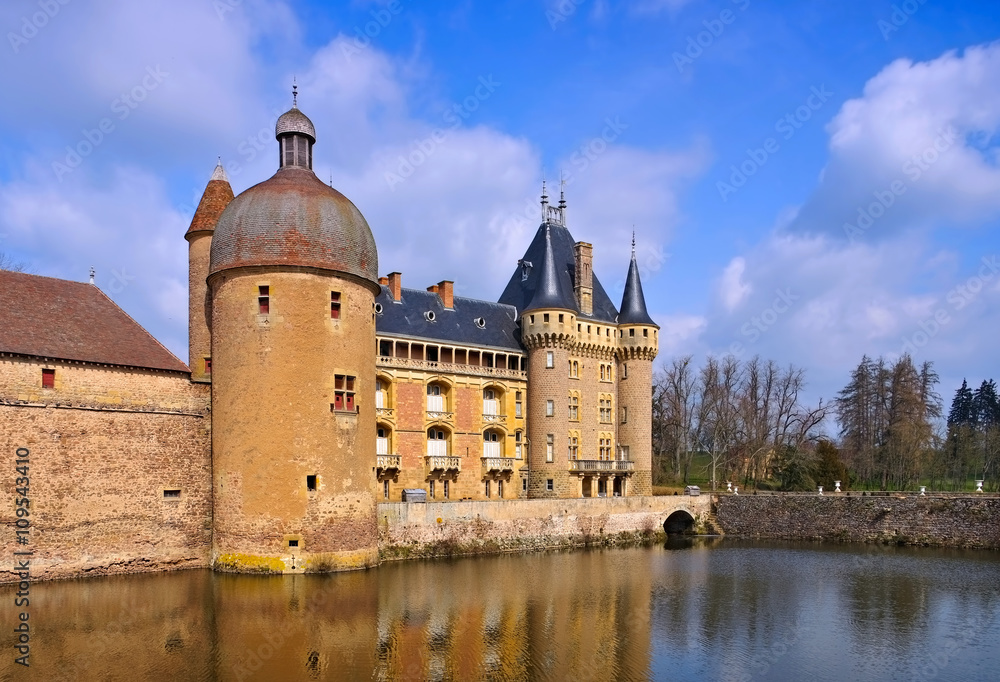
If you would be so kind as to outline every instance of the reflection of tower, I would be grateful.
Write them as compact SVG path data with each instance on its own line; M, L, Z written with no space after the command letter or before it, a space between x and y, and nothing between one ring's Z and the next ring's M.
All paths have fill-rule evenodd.
M619 335L617 352L619 421L618 440L622 455L634 462L631 495L652 495L651 455L652 393L652 365L658 351L658 327L648 315L642 290L633 239L632 255L626 280L618 321Z
M530 476L528 482L528 497L579 497L579 481L567 475L566 440L569 426L566 402L569 389L568 367L571 351L576 343L576 307L573 292L564 290L557 269L550 231L547 198L543 188L542 202L545 230L544 245L536 287L533 296L521 315L521 338L528 355L528 427Z
M189 244L189 364L192 381L211 381L210 351L211 341L210 334L211 304L206 281L208 275L212 237L214 230L223 211L233 199L233 192L220 160L204 192L185 237Z
M281 166L274 176L237 196L220 216L211 245L213 468L214 500L214 565L221 570L249 571L336 570L365 567L378 562L374 468L375 464L375 354L374 297L378 291L376 243L363 216L347 198L318 179L312 171L312 150L316 138L313 123L295 105L276 121Z

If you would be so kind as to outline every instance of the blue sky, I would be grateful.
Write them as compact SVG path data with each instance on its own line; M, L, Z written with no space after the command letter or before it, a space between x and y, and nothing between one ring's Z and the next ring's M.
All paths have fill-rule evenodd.
M289 106L291 77L300 84L300 106L317 124L316 170L360 207L377 236L381 272L403 271L404 286L421 287L452 278L459 294L495 300L537 226L540 183L566 174L570 230L595 248L595 270L614 299L619 299L634 225L649 309L662 326L661 358L731 352L795 363L808 369L810 399L833 397L863 354L895 356L905 349L936 363L946 401L964 378L999 377L1000 179L996 137L1000 119L1000 11L992 2L766 2L762 0L533 0L485 2L283 2L273 0L9 1L0 8L0 88L0 250L41 274L83 281L94 265L99 286L186 361L186 245L182 234L219 155L237 192L269 177L276 167L273 119Z

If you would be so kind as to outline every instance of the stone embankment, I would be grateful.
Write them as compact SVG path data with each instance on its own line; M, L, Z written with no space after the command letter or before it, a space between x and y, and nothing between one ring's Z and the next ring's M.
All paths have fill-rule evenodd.
M839 493L833 494L723 495L716 497L716 515L721 528L727 535L764 538L888 543L916 545L1000 549L1000 497L980 495L958 496L923 496L907 493L868 495Z
M712 500L708 495L697 497L682 496L535 500L515 500L498 502L384 503L379 505L380 551L382 560L520 551L578 546L628 544L662 537L666 520L676 511L693 522L692 530L704 532L713 529Z

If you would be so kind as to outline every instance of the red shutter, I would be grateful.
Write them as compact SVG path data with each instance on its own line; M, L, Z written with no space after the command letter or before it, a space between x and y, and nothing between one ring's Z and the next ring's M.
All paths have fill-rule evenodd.
M355 411L354 400L354 394L349 393L346 397L346 410L350 412Z
M54 382L55 370L49 369L42 369L42 388L54 388Z
M336 410L343 410L343 393L339 392L335 394L335 401L334 406Z

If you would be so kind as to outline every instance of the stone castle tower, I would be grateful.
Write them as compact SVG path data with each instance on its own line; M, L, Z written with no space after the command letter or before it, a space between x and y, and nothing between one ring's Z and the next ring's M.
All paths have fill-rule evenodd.
M376 244L367 222L351 201L318 179L311 168L316 133L312 121L294 105L275 124L281 165L273 177L246 190L226 205L213 229L190 232L192 293L191 367L202 359L203 376L212 380L213 565L220 570L321 571L360 568L377 564L375 453L375 325L373 308L378 286ZM205 195L223 197L223 188L211 186L226 179L219 168ZM205 352L203 319L210 315L211 352ZM207 272L207 300L197 289Z
M614 306L593 273L593 249L590 243L574 242L566 226L566 202L561 192L558 206L550 206L543 186L542 203L543 223L501 298L501 302L520 307L521 341L528 355L527 426L529 458L527 496L531 498L570 498L651 494L651 418L652 364L658 349L658 327L648 315L633 247L620 313Z

